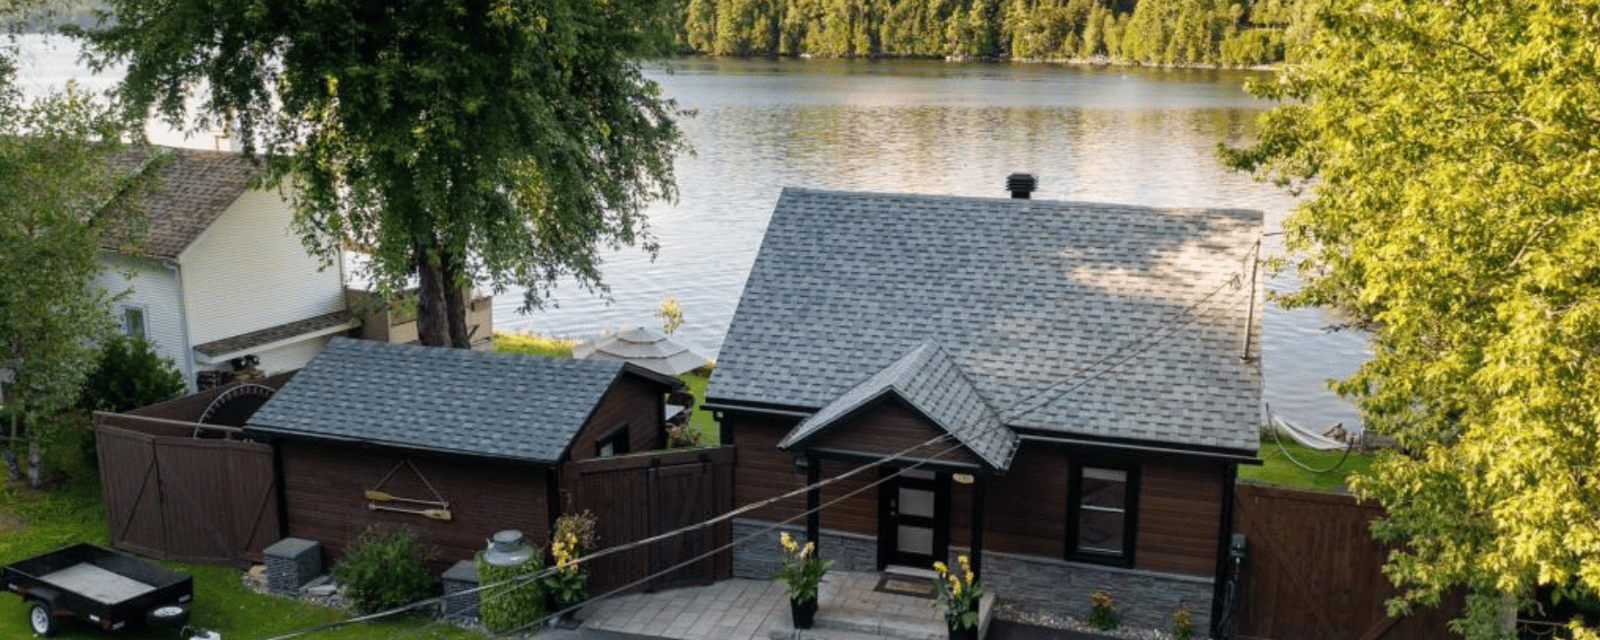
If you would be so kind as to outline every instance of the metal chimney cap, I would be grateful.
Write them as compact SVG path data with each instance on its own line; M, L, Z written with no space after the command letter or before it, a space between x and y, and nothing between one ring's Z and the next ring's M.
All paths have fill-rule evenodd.
M1038 181L1034 174L1026 173L1012 173L1007 178L1006 186L1011 193L1012 197L1018 199L1030 199L1031 193L1037 189Z

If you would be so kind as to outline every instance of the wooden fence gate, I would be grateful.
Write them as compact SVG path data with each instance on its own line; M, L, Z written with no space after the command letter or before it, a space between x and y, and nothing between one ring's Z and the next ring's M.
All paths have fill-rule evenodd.
M1368 526L1384 512L1379 505L1358 502L1348 495L1239 483L1235 493L1235 531L1246 535L1248 549L1242 572L1233 637L1278 640L1354 640L1459 638L1448 631L1447 620L1459 615L1459 603L1449 603L1435 610L1419 609L1400 619L1387 616L1385 601L1397 594L1380 569L1390 548L1374 540Z
M242 566L261 561L261 551L281 537L271 446L231 439L195 437L195 428L131 415L96 414L97 451L109 529L113 545L162 559ZM214 435L238 430L207 425L206 434Z
M598 516L597 531L600 547L609 548L642 540L689 525L703 523L732 509L734 447L711 449L653 452L629 456L571 462L563 468L561 486L571 509L591 511ZM591 593L604 593L614 589L651 590L711 582L731 576L731 551L724 548L731 539L731 523L723 521L649 544L596 559L591 566Z

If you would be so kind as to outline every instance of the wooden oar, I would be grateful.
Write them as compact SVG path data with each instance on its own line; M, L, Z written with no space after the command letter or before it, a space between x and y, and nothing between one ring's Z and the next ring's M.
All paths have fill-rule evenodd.
M384 492L371 489L364 490L365 497L369 500L378 501L397 501L436 506L442 508L448 508L449 504L448 502L422 500L399 497Z
M369 510L380 510L419 515L441 521L452 521L453 515L449 509L413 509L368 503Z

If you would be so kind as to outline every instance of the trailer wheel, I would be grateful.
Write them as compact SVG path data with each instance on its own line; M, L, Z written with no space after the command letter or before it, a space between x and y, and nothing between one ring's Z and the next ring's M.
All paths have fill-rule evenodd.
M34 601L31 605L29 616L30 626L37 635L46 637L54 635L59 628L58 621L51 615L49 606L45 603L40 601Z
M146 625L171 628L176 629L181 627L187 622L189 612L187 608L180 605L164 605L150 609L146 615Z

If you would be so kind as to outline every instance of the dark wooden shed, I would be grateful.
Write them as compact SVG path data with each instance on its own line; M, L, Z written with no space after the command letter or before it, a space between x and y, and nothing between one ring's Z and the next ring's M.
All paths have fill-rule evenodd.
M333 558L368 524L386 523L411 528L437 552L432 565L440 569L473 556L497 530L518 529L541 545L565 503L561 466L575 461L658 448L664 443L665 394L682 385L678 380L617 361L573 360L336 339L251 417L245 433L274 446L286 535L321 542Z

